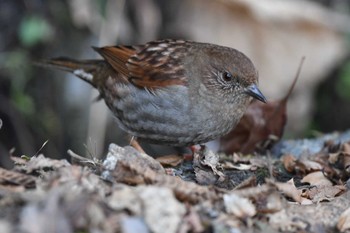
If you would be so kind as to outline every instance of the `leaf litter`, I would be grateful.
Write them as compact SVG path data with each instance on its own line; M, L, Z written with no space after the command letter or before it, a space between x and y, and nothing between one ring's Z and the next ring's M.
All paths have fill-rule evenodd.
M195 153L193 161L183 160L178 164L167 163L166 167L172 166L174 173L170 176L161 163L147 154L141 153L132 147L120 147L112 143L105 160L100 163L87 164L84 158L81 164L75 156L76 165L64 160L56 160L40 155L18 162L12 170L0 169L0 207L2 211L0 223L1 232L131 232L225 232L229 231L250 232L263 232L267 229L272 232L316 232L320 229L326 231L337 228L342 233L350 230L348 222L350 204L347 183L350 175L345 171L348 165L344 155L348 153L350 143L344 143L335 150L331 142L318 153L298 158L290 154L280 158L239 154L230 155L218 154L204 148ZM293 178L282 182L279 176L282 172Z

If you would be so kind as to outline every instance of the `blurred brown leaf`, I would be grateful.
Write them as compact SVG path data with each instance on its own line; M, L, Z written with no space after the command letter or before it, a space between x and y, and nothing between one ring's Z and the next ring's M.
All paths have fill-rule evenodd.
M71 165L67 160L63 159L59 160L51 159L46 157L42 154L39 154L41 155L31 157L29 161L27 162L26 167L26 172L29 173L30 173L37 170L46 169L57 169L63 167L69 166Z
M319 171L314 172L310 173L304 177L302 177L304 178L300 181L304 183L309 183L310 185L321 186L332 186L331 180L330 182L324 175L323 172Z
M35 187L35 178L31 176L14 171L7 170L0 167L0 184L10 184L14 185L23 186L27 188L31 188Z
M318 186L314 186L309 189L305 190L302 195L304 197L311 200L315 203L318 203L322 201L329 201L340 194L342 193L347 189L343 187L345 186L335 185L337 186L327 185L316 185Z
M166 166L170 166L174 167L180 164L183 160L183 156L175 155L165 155L167 156L162 156L155 159L159 162L160 162L161 165Z
M337 227L340 232L344 232L350 230L350 208L349 208L345 210L341 215L338 221L337 226Z
M295 184L293 179L292 179L285 183L277 182L275 183L276 187L288 197L292 198L295 201L303 205L307 205L312 204L312 201L311 201L306 198L302 196L302 190L296 188Z
M285 169L289 172L290 172L290 173L294 171L296 164L296 160L297 160L293 155L289 154L285 155L281 158L281 159Z
M160 163L148 155L140 153L131 147L122 148L112 143L109 148L109 152L105 161L104 162L105 171L102 173L110 173L111 177L103 174L108 179L112 182L119 182L134 185L147 184L151 184L171 189L178 200L192 203L196 203L204 199L211 198L216 198L217 194L212 189L190 182L185 181L180 178L166 175L164 170ZM114 158L116 162L114 166L107 166Z
M243 218L250 217L254 216L257 212L256 213L256 208L248 198L241 197L234 193L229 193L231 194L225 194L223 197L226 212L229 214L233 214L235 216L239 218Z

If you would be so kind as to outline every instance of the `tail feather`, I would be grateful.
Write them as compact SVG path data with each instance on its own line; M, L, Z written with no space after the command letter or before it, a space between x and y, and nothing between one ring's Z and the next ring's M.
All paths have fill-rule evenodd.
M101 67L104 63L104 61L102 60L76 60L68 58L62 57L57 58L38 61L33 63L36 65L44 67L54 68L73 73L74 74L78 77L94 86L95 86L94 81L94 77L98 72Z

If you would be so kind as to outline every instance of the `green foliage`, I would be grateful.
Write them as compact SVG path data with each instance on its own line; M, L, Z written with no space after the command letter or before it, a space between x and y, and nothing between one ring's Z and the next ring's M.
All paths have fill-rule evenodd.
M30 47L47 40L52 36L52 29L50 25L48 24L46 20L36 15L34 16L35 15L31 16L24 17L19 28L19 38L21 42L24 46Z
M31 67L27 65L30 63L29 57L26 51L22 50L13 50L15 51L8 52L6 57L5 64L4 64L6 68L13 78L12 77L11 94L11 99L13 103L21 113L22 113L26 116L33 114L35 106L32 97L26 94L25 93L25 88L29 80L28 78L31 72Z
M336 84L336 90L340 97L350 101L350 61L348 61L343 67L339 76L339 78Z

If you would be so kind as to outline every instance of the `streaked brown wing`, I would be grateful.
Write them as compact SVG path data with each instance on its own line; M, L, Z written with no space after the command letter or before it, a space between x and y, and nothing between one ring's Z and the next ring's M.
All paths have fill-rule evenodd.
M116 71L121 73L127 77L129 81L139 87L154 88L162 87L170 85L186 85L187 83L185 76L184 68L182 64L184 53L187 49L187 42L179 40L164 40L162 41L158 41L147 43L146 45L133 47L129 46L119 46L95 48Z
M136 50L134 47L128 46L108 46L104 47L100 47L102 48L94 47L92 48L99 53L116 71L122 74L127 77L129 77L129 71L127 66L126 65L127 62L130 57L136 54Z

